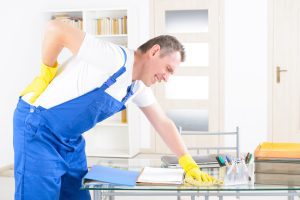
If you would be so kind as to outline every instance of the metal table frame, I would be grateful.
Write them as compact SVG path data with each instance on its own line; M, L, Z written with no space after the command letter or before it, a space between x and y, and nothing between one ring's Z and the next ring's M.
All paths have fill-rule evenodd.
M182 129L183 128L179 126L178 129L180 134L183 135L190 135L201 136L205 135L214 136L212 135L218 136L222 136L231 135L235 136L236 143L235 146L231 146L227 147L223 146L219 147L199 147L187 148L190 150L196 150L197 154L201 153L200 152L200 150L205 150L207 154L209 154L215 149L218 154L223 150L234 150L236 153L236 157L239 157L240 153L239 140L239 127L236 127L236 130L231 132L206 132L194 131L190 131Z
M94 200L103 200L105 199L114 200L114 197L119 196L172 196L177 197L178 200L179 198L183 196L187 196L191 198L191 200L195 200L196 197L200 196L204 197L205 200L209 200L209 197L214 196L219 198L219 200L223 200L224 195L225 196L234 196L238 197L243 196L283 196L287 197L288 200L294 200L294 197L300 196L300 194L298 190L284 190L276 191L272 190L268 191L257 190L253 191L181 191L177 190L171 191L150 191L142 190L144 191L138 190L134 191L130 190L120 190L116 191L112 190L95 190L97 189L93 190L94 194L94 196L93 194Z

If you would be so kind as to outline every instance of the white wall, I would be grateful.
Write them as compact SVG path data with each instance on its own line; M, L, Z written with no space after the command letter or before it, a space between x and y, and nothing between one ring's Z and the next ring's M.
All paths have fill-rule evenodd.
M224 115L226 132L234 130L236 126L240 126L240 145L242 151L253 151L260 142L267 140L267 80L268 76L267 71L267 0L225 0L225 117ZM229 139L224 142L227 144L236 144Z
M25 1L17 0L11 0L0 6L0 22L1 26L0 41L1 69L0 88L2 95L0 99L0 152L0 167L13 163L12 126L12 122L13 112L17 102L19 94L22 90L39 72L39 67L41 60L41 45L44 27L43 15L43 11L47 10L68 9L93 9L107 7L111 8L116 7L129 7L141 15L137 19L142 26L136 29L137 35L135 46L147 40L149 35L148 16L148 0L116 0L106 1L90 0L80 1L58 0L49 0L39 1L29 0Z
M225 129L231 132L238 124L241 132L241 149L244 151L252 151L260 141L266 140L267 134L267 0L225 0L225 112L224 116L225 122ZM1 28L0 39L1 70L0 87L2 94L0 101L0 167L9 164L13 162L12 138L12 119L13 111L17 101L18 94L29 81L38 73L40 61L40 51L42 36L43 24L41 16L41 10L62 9L68 8L73 9L122 6L131 6L139 10L141 18L138 19L140 24L137 43L141 43L147 40L149 34L147 0L122 0L100 1L95 0L75 1L60 0L60 1L46 0L36 4L40 1L22 1L12 0L1 6L0 19ZM150 139L149 134L141 137L145 139L141 143L142 148L148 147ZM226 140L227 145L234 142L230 140Z
M38 73L40 60L39 59L40 55L41 29L40 17L38 12L39 4L34 9L28 5L34 5L33 2L28 1L26 2L8 1L5 5L1 5L0 20L1 27L0 38L1 71L0 84L1 97L0 100L0 153L1 151L0 160L0 166L11 164L13 160L12 137L12 121L13 111L16 105L18 99L18 95L33 76L33 75Z

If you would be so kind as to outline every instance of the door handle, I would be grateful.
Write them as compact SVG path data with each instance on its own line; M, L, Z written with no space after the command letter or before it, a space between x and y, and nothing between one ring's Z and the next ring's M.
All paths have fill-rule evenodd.
M289 70L284 70L280 69L280 66L277 66L276 69L276 82L279 83L280 83L280 73L282 72L286 72Z

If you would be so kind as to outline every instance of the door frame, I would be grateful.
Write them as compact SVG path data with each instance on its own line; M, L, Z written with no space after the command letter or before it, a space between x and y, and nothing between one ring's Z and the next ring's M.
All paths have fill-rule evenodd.
M219 12L219 36L218 34L219 40L219 49L218 53L219 57L219 71L218 75L219 79L218 83L219 91L218 107L219 111L218 120L219 124L218 125L220 131L224 130L224 98L225 94L224 91L225 85L224 87L225 79L224 75L225 71L224 67L225 63L225 53L224 48L225 50L224 37L224 13L225 5L224 0L220 0L218 3L219 7L218 6ZM155 35L155 0L149 0L149 15L150 13L149 22L150 38L154 37ZM141 151L147 153L151 153L156 152L156 141L157 141L156 137L160 137L159 136L156 132L152 126L151 128L151 137L150 148L146 149L141 149ZM224 140L220 138L219 139L219 144L222 145L224 144ZM151 87L154 91L155 93L155 87Z
M274 36L274 1L272 0L268 0L268 32L267 30L268 36L268 59L267 57L268 65L267 63L268 69L268 108L267 106L268 112L268 120L267 118L268 124L267 129L268 131L267 136L267 140L269 141L273 141L273 103L274 105L273 98L273 94L274 86L273 88L274 78L274 73L273 69L274 63L273 54L274 42L273 44Z

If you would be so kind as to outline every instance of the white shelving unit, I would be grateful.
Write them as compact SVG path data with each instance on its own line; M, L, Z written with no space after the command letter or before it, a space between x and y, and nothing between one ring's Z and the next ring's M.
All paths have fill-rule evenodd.
M130 105L127 109L127 123L121 123L121 112L118 113L95 126L95 127L84 134L86 141L86 152L87 156L112 157L125 157L127 158L132 157L139 153L140 147L139 148L140 142L139 134L140 128L140 113L135 106ZM135 35L130 36L130 32L134 33L135 31L131 31L132 27L137 25L135 20L130 27L130 19L134 19L135 17L131 18L130 13L127 8L114 8L110 9L96 9L74 10L64 10L46 11L46 20L52 19L56 16L69 16L71 19L82 20L82 30L88 33L95 35L99 40L103 40L127 47L132 47L131 42L134 42ZM57 61L61 63L69 57L71 56L70 52L63 50ZM103 20L106 20L105 25L101 26L100 32L98 28L100 19L102 25ZM105 30L103 34L99 34L104 27L109 27L110 30ZM109 20L116 25L108 25ZM113 21L118 21L117 23Z

